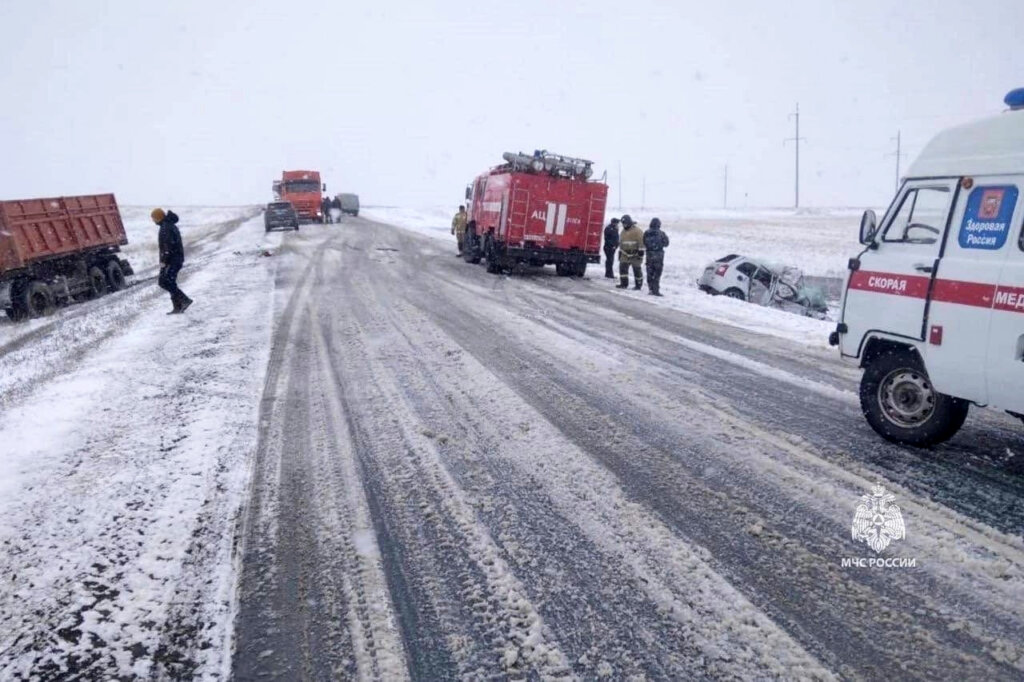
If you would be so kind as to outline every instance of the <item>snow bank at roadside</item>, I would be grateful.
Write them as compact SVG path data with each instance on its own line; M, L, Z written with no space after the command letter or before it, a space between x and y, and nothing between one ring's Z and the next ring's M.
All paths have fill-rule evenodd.
M860 212L852 209L774 210L641 210L628 208L621 211L608 211L609 217L627 213L644 226L657 215L672 242L667 252L661 290L664 296L657 300L644 292L625 291L621 295L640 296L648 302L719 322L817 347L827 347L827 336L836 323L801 316L726 298L709 296L696 288L696 281L707 264L726 254L735 253L758 257L768 262L798 265L810 276L842 278L847 259L857 251L856 233ZM363 208L365 217L418 233L444 242L453 250L455 239L449 232L454 209L444 207L408 208ZM612 286L612 280L603 280L603 265L588 267L587 278L591 286Z

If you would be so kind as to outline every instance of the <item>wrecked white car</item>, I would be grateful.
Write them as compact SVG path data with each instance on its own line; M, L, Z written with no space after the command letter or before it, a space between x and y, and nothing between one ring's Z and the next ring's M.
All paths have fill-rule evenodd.
M820 288L807 285L802 271L798 268L771 266L761 261L735 254L729 254L708 265L697 282L700 289L712 295L722 295L825 320L828 313L827 297Z

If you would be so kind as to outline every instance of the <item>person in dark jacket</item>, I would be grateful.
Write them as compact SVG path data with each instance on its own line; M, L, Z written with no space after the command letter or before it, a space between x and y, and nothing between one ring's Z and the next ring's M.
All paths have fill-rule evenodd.
M646 270L650 295L661 296L659 289L660 285L660 278L663 270L664 250L669 244L669 238L661 229L661 220L655 217L651 221L648 229L644 232L643 241L646 254Z
M341 202L338 196L335 196L330 203L330 207L331 221L334 223L340 223L342 212Z
M329 197L325 194L322 199L321 205L322 223L327 224L331 222L330 208L331 206Z
M604 229L604 248L606 270L605 277L614 279L615 277L613 270L614 258L615 253L619 245L619 218L612 218L611 222Z
M172 211L165 211L161 208L157 208L152 211L151 216L155 224L159 226L158 240L160 263L159 286L170 293L173 309L167 314L181 314L194 302L177 287L177 276L183 265L184 259L184 252L180 234L176 224L180 218Z

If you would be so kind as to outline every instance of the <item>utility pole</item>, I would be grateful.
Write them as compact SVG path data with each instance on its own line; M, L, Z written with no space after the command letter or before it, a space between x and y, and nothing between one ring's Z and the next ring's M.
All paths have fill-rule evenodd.
M799 105L797 102L795 112L789 115L789 118L795 119L795 136L792 138L785 138L784 143L791 141L795 141L795 200L794 204L795 208L799 207L799 156L800 141L806 139L800 137L799 128Z
M622 181L621 164L621 160L618 163L618 211L621 212L622 210Z
M896 151L887 155L888 156L895 156L896 160L896 173L895 180L896 188L899 189L900 179L901 157L902 156L901 147L901 131L898 129L896 138L890 138L896 142Z
M723 200L723 209L727 208L728 186L728 166L727 163L724 167Z

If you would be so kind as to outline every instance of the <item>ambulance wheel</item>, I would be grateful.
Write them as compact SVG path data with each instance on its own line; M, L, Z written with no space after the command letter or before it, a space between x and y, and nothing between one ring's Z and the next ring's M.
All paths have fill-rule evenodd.
M745 300L745 297L742 291L736 288L728 288L723 294L724 296L735 299L740 300Z
M962 426L969 410L969 402L937 392L917 356L909 351L889 350L872 359L865 368L860 387L860 399L862 410L868 422L877 433L891 442L921 447L938 444L951 438Z

